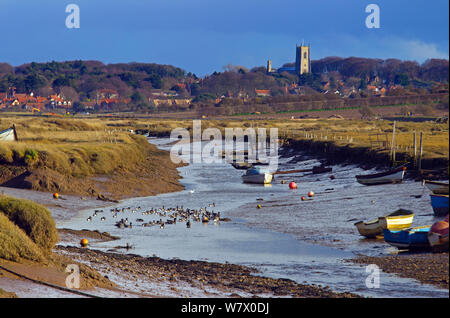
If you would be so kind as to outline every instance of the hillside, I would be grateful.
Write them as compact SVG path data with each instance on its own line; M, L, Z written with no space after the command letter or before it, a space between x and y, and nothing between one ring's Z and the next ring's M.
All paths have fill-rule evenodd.
M65 108L77 111L84 110L125 111L183 110L206 103L218 104L228 98L237 99L233 103L243 103L253 98L278 97L294 97L330 94L332 98L364 98L374 96L406 95L411 94L422 95L430 93L448 93L449 64L448 60L431 59L421 64L414 61L402 61L394 59L380 60L382 59L328 57L323 59L312 61L312 72L298 76L292 73L284 72L267 74L265 67L256 67L249 70L242 66L227 65L222 72L216 72L202 78L171 65L140 63L105 64L99 61L76 61L37 63L32 63L14 67L6 63L0 63L0 109L14 107L18 109L29 108ZM22 95L14 101L15 94Z

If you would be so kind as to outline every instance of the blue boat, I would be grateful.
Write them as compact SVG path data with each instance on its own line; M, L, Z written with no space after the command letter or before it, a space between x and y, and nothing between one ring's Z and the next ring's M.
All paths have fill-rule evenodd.
M430 194L431 199L431 203L434 213L435 216L444 216L448 214L449 214L449 195L437 194Z
M428 234L432 225L427 226L416 227L398 231L391 231L387 229L383 230L384 239L387 243L400 249L430 249L430 245L428 239Z

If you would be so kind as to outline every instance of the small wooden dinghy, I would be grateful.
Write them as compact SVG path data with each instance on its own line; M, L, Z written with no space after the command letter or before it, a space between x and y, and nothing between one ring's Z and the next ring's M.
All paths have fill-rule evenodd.
M426 226L416 227L398 231L392 231L388 229L384 229L383 232L384 239L387 243L400 249L419 250L426 249L430 249L430 245L428 239L428 234L430 230L431 225Z
M363 236L370 238L374 238L379 235L383 235L383 229L395 230L399 230L408 228L412 225L414 217L414 213L409 210L399 209L399 210L384 216L376 218L367 222L361 221L354 224L357 228L359 233Z
M381 184L398 183L402 183L406 169L406 167L402 166L388 171L374 174L364 175L356 175L357 182L364 185L376 185Z
M449 183L434 181L424 180L423 183L433 194L441 194L448 195L449 193Z

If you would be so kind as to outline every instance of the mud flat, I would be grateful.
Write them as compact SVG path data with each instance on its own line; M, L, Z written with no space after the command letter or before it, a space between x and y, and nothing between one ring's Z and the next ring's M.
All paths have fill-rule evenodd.
M379 257L360 256L349 261L360 264L374 264L380 267L384 272L393 273L403 277L416 279L417 280L424 284L428 284L443 288L449 289L449 253L443 253L435 254L429 253L423 254L392 255Z
M140 291L142 296L148 296L153 295L159 297L173 296L177 297L186 296L217 297L296 297L319 298L351 298L359 296L349 293L336 293L325 287L299 284L289 279L277 279L255 276L256 270L252 268L239 265L200 261L188 261L175 259L167 260L156 257L147 258L132 254L124 254L105 252L83 248L57 246L55 250L57 254L68 256L76 260L87 264L110 279L119 287L125 288L131 282L133 290Z
M53 218L57 221L70 219L74 216L81 210L87 209L102 208L114 204L114 202L107 202L86 196L70 195L60 195L59 199L54 199L52 193L40 191L5 187L0 187L0 193L16 198L27 199L45 206L51 211Z

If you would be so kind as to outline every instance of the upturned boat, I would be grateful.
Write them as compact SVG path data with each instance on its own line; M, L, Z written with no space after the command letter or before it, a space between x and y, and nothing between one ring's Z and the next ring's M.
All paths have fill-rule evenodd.
M357 228L359 233L363 236L370 238L374 238L379 235L383 235L383 229L395 230L399 230L408 228L412 225L414 217L414 213L409 210L400 209L396 211L384 216L375 218L375 219L366 222L362 221L357 222L354 224Z
M433 194L441 194L448 195L449 193L449 183L434 181L424 180L423 183Z
M356 175L357 182L364 185L376 185L381 184L398 183L402 183L406 169L406 167L402 166L388 171L374 174L362 175Z
M438 221L432 225L428 234L428 240L433 252L444 252L449 251L449 231L448 214L445 221Z
M430 194L432 208L435 216L444 216L448 214L449 214L449 195L434 194Z
M244 183L263 184L270 184L273 178L273 174L269 172L270 171L266 168L262 167L255 167L248 169L244 175L242 177Z
M428 241L428 234L432 225L428 225L426 226L415 227L411 228L397 231L392 231L388 229L384 229L383 232L384 239L387 243L400 249L418 250L419 249L430 249L430 245Z

